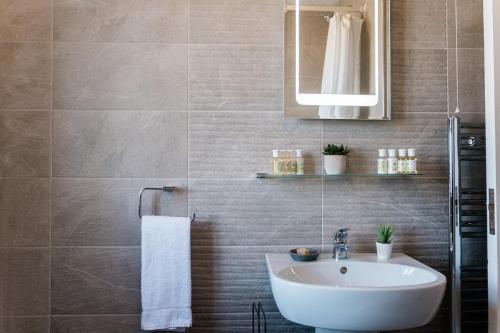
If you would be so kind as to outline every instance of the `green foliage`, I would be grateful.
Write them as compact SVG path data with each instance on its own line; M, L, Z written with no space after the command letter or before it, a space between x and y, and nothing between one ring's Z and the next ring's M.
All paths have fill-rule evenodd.
M377 229L377 242L383 244L390 244L391 242L391 237L393 233L393 227L389 225L379 225Z
M348 155L350 152L350 150L348 146L344 146L343 144L339 146L338 146L334 144L328 144L323 147L323 152L322 150L323 155Z

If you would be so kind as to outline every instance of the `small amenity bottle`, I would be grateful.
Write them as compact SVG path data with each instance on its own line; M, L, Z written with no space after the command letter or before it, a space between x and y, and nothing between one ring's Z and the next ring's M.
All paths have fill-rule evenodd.
M408 149L408 157L407 161L408 173L413 174L417 174L417 160L415 156L416 156L416 150L414 149Z
M296 149L296 174L299 175L304 175L304 159L302 154L302 150L298 149L297 151Z
M388 173L388 169L387 150L385 149L379 149L378 154L379 152L378 165L378 174L386 174Z
M398 168L398 173L401 174L406 174L408 173L407 162L407 150L405 149L399 149Z
M279 175L279 150L272 150L272 174L275 175Z
M387 172L389 174L397 174L398 172L398 159L396 155L396 150L394 149L389 149L388 152L388 157L387 161L388 165Z

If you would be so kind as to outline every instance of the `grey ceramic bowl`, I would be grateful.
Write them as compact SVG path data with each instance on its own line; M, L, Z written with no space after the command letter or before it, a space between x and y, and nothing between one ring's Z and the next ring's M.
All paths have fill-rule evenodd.
M315 261L318 257L320 253L320 251L315 249L310 249L309 247L309 255L305 256L297 254L297 249L291 249L289 253L291 257L294 261L303 262Z

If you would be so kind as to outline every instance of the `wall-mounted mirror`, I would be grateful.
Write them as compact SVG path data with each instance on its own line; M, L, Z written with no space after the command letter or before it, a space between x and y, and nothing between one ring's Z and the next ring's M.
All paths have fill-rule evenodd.
M390 0L287 0L285 12L285 117L312 119L386 120L390 118Z

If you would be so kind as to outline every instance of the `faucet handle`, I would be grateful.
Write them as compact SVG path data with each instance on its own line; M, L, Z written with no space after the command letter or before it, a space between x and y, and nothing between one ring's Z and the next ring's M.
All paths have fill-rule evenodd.
M348 228L344 228L340 229L334 233L334 239L336 243L347 243L348 235Z

